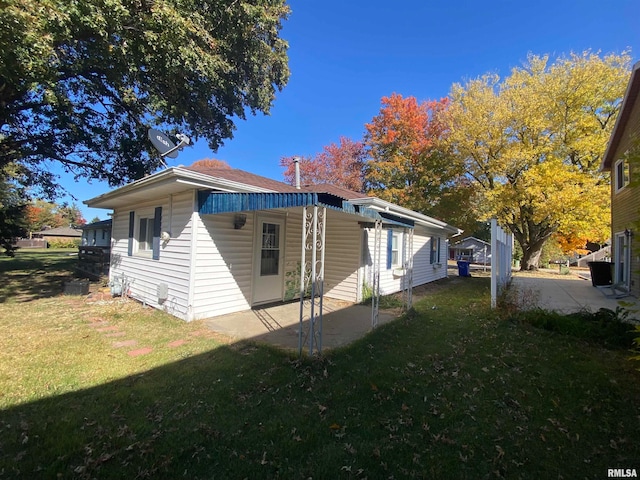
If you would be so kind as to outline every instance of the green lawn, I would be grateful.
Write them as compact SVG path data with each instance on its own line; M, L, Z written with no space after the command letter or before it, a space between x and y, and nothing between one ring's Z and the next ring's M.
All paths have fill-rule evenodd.
M640 468L640 376L625 350L608 350L575 338L496 318L489 308L488 278L453 278L428 287L412 314L379 328L351 346L330 352L322 359L298 359L275 348L247 343L229 344L205 331L199 322L188 324L136 304L44 295L28 301L12 301L9 295L0 309L0 478L274 478L299 479L457 478L604 479L608 468ZM122 338L133 339L153 352L135 358L113 344ZM25 262L19 258L0 262L3 276L12 262ZM104 332L92 325L98 322L115 328ZM127 334L123 337L106 337L116 329ZM168 345L181 338L187 342L174 348ZM28 262L15 264L28 270Z

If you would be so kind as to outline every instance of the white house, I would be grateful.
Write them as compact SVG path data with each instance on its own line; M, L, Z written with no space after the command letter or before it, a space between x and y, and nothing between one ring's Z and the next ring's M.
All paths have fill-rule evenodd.
M450 253L449 258L452 260L465 260L472 263L485 264L491 264L491 244L475 237L470 236L459 241L450 246Z
M82 234L81 245L84 246L109 247L111 240L111 233L112 219L100 221L81 226Z
M129 296L188 321L245 310L259 305L293 299L314 288L325 296L352 302L359 302L370 287L378 285L381 294L388 294L446 277L447 238L462 231L443 222L379 199L328 185L299 188L237 169L197 167L170 168L84 202L91 207L113 210L112 225L110 282L123 288ZM304 278L304 288L300 284L301 274Z

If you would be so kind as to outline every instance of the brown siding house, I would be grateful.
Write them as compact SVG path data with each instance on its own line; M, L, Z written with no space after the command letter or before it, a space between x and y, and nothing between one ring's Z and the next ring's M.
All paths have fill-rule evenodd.
M640 61L634 65L620 111L603 158L601 170L611 172L611 226L612 256L614 263L613 282L626 285L634 296L640 297L640 164L630 160L634 151L640 154Z

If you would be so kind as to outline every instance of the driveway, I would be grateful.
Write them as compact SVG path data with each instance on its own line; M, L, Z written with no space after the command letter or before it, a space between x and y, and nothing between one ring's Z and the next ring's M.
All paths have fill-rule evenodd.
M552 271L541 271L539 272L514 272L513 283L524 297L524 306L537 306L541 308L566 313L574 312L585 309L596 311L602 308L613 310L620 306L620 302L631 303L635 306L626 308L639 308L638 300L632 297L627 297L619 299L609 298L602 291L607 291L593 286L589 277L585 278L575 273L562 275Z

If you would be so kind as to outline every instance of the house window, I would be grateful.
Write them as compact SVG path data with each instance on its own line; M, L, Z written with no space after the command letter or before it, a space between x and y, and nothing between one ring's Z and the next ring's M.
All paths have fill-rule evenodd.
M400 263L400 234L395 232L392 236L391 253L391 264L394 266L398 266Z
M139 218L139 228L137 240L138 242L138 251L146 252L147 251L151 251L153 247L154 218Z
M436 264L440 263L440 249L441 241L440 237L431 237L430 242L430 264Z
M623 189L629 182L629 165L627 161L623 159L616 161L615 168L615 191L617 192Z

